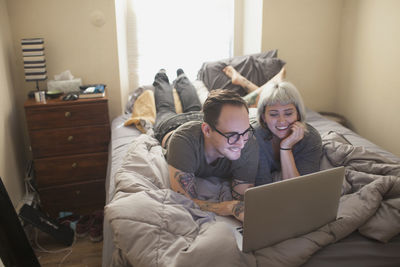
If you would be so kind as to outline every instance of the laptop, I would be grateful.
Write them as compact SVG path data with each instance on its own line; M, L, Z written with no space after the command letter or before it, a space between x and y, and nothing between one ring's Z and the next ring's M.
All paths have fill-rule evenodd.
M246 191L244 196L245 202L245 213L243 227L235 227L234 232L239 248L244 252L248 252L276 244L287 239L296 237L311 232L336 219L339 202L344 175L344 167L338 167L298 177L273 183L251 188Z

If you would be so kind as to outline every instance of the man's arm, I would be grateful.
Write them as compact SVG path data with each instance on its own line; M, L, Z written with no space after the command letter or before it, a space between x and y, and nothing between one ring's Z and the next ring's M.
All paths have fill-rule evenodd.
M243 201L244 199L244 193L246 190L247 189L254 186L254 184L248 183L250 182L234 179L232 182L232 197L237 200Z
M210 202L197 199L198 196L195 181L195 175L192 173L186 173L179 170L168 164L171 189L176 192L184 195L192 200L203 210L210 211L222 216L227 216L231 215L235 216L239 220L243 221L244 217L243 210L244 212L244 206L242 201L235 200L231 201L217 202Z

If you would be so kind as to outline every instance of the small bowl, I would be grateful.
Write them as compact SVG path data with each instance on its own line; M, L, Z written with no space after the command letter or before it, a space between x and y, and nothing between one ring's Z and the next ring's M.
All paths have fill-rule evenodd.
M56 98L60 97L63 93L61 90L49 90L51 91L47 91L46 94L49 98Z

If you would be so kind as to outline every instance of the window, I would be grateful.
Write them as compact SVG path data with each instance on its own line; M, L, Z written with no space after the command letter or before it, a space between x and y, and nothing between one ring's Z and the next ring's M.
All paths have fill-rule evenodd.
M137 54L137 75L139 79L139 84L151 84L157 71L161 68L166 69L171 83L175 78L177 69L182 68L190 79L195 79L203 62L227 58L233 56L234 0L203 0L199 1L191 0L131 0L135 19Z

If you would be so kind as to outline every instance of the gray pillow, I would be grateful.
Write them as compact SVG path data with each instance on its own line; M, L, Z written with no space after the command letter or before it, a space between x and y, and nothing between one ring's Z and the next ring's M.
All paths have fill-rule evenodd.
M221 70L226 66L231 65L240 73L250 81L260 87L277 74L285 64L286 62L278 58L277 57L277 50L272 50L267 52L230 58L213 62L204 62L198 73L197 79L202 80L208 90L218 89L220 88L233 90L237 92L242 96L246 95L247 91L242 87L231 84L231 79L224 74Z

